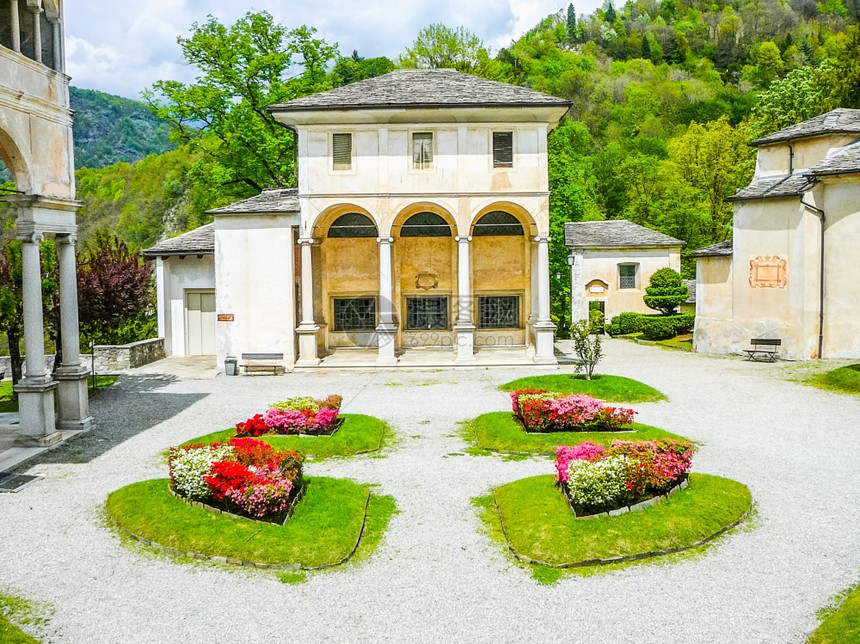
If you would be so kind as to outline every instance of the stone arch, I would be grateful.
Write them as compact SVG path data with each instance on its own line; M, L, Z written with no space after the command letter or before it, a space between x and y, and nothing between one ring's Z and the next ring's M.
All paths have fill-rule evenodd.
M474 231L475 224L483 217L493 212L501 212L509 214L516 218L522 224L525 235L530 237L537 236L538 232L537 226L533 217L525 208L518 204L511 202L495 202L483 207L474 214L470 227L470 233Z
M16 185L16 189L26 194L33 194L32 177L29 165L29 160L19 147L13 138L7 132L0 122L0 158L12 174ZM2 113L0 113L0 120L2 120Z
M55 0L42 0L43 9L45 14L48 19L52 20L60 18L60 10L58 2Z
M404 223L411 217L422 212L429 212L441 217L451 228L452 238L460 234L456 219L447 209L430 201L411 204L400 211L394 219L391 226L390 235L394 237L400 237L400 231Z
M314 219L310 228L311 236L315 238L323 238L327 237L329 227L340 217L347 214L354 213L360 214L368 217L379 230L380 226L375 216L363 207L349 203L343 203L330 206L325 209Z

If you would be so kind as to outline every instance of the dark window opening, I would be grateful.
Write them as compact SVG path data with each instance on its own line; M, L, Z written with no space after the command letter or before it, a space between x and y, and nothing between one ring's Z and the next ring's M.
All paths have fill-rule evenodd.
M494 132L492 136L493 138L493 167L513 167L513 132Z
M376 300L372 297L362 297L358 298L334 298L334 331L339 332L367 332L374 331L376 326Z
M619 272L619 289L636 289L636 274L637 266L634 264L623 264L618 266Z
M328 238L374 238L378 237L378 231L376 226L372 220L365 215L358 213L348 213L337 218L328 229Z
M524 230L522 225L517 218L507 212L499 211L494 211L484 215L476 222L473 232L473 236L520 236L524 235Z
M520 296L483 296L478 298L479 320L479 329L495 329L520 328Z
M448 237L452 236L451 229L448 223L440 215L429 212L423 212L410 216L401 227L401 237Z
M417 297L415 298L407 298L407 330L443 330L448 329L448 297Z

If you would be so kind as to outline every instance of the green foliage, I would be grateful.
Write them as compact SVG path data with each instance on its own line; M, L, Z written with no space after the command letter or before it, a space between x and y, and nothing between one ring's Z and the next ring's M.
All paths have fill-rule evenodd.
M591 321L581 320L571 326L571 337L574 343L574 350L580 361L576 365L576 372L584 371L587 380L591 380L595 368L597 364L603 357L600 336L596 333Z
M394 63L387 58L381 57L366 59L361 57L355 49L350 57L338 57L332 71L332 85L337 87L382 75L394 70Z
M487 76L493 66L488 50L478 36L464 27L451 28L439 23L434 23L420 30L415 41L397 60L398 66L410 68L451 68L461 72Z
M689 297L689 290L682 282L681 274L670 268L662 268L651 275L649 286L645 288L646 294L643 298L644 302L649 308L660 311L667 316L672 313Z
M161 154L174 148L169 137L170 125L158 119L141 102L92 90L76 88L72 86L70 90L71 107L75 112L73 126L75 162L76 168L102 168L119 162L132 163L152 154Z
M641 321L641 325L642 335L644 339L654 341L672 338L678 335L685 334L691 332L693 328L695 318L694 314L687 314L669 316L642 316Z
M642 331L643 318L646 317L641 314L633 312L623 312L613 318L612 323L618 325L620 334L628 334L637 333Z

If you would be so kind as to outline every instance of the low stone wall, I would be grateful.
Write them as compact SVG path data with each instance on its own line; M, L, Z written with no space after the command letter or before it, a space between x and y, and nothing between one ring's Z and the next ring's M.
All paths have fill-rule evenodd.
M163 359L165 355L163 338L155 338L123 345L98 345L94 347L95 359L94 366L96 373L103 374L114 373L135 368ZM0 372L5 372L4 379L11 379L11 361L9 356L0 356ZM88 369L93 368L92 356L88 354L81 354L81 364ZM46 372L51 373L53 369L54 355L47 355L45 358ZM26 364L23 368L26 374Z

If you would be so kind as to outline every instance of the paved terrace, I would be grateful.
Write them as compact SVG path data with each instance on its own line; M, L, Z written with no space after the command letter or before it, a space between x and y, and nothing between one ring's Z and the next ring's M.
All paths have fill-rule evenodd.
M37 459L27 470L46 475L17 494L0 495L0 590L53 606L47 636L61 642L437 641L502 642L802 642L817 623L816 610L860 578L860 429L860 401L788 382L779 377L786 365L766 365L666 351L610 340L600 371L637 378L667 393L671 402L638 405L639 419L701 442L694 470L730 477L750 486L758 511L750 527L733 532L704 555L674 563L658 562L582 577L567 577L554 586L540 586L483 533L469 500L508 480L553 471L549 459L504 462L501 458L458 456L465 446L456 433L459 422L485 412L508 408L508 399L495 386L518 376L553 370L520 367L389 371L323 370L272 377L185 380L149 375L130 376L92 402L98 428ZM162 453L167 447L247 417L278 398L299 394L344 394L344 411L377 415L394 424L400 441L386 456L309 464L306 472L378 483L382 493L394 495L400 510L375 556L363 564L313 576L298 586L281 584L273 574L198 563L184 564L126 545L104 525L102 506L108 493L131 482L167 475Z

